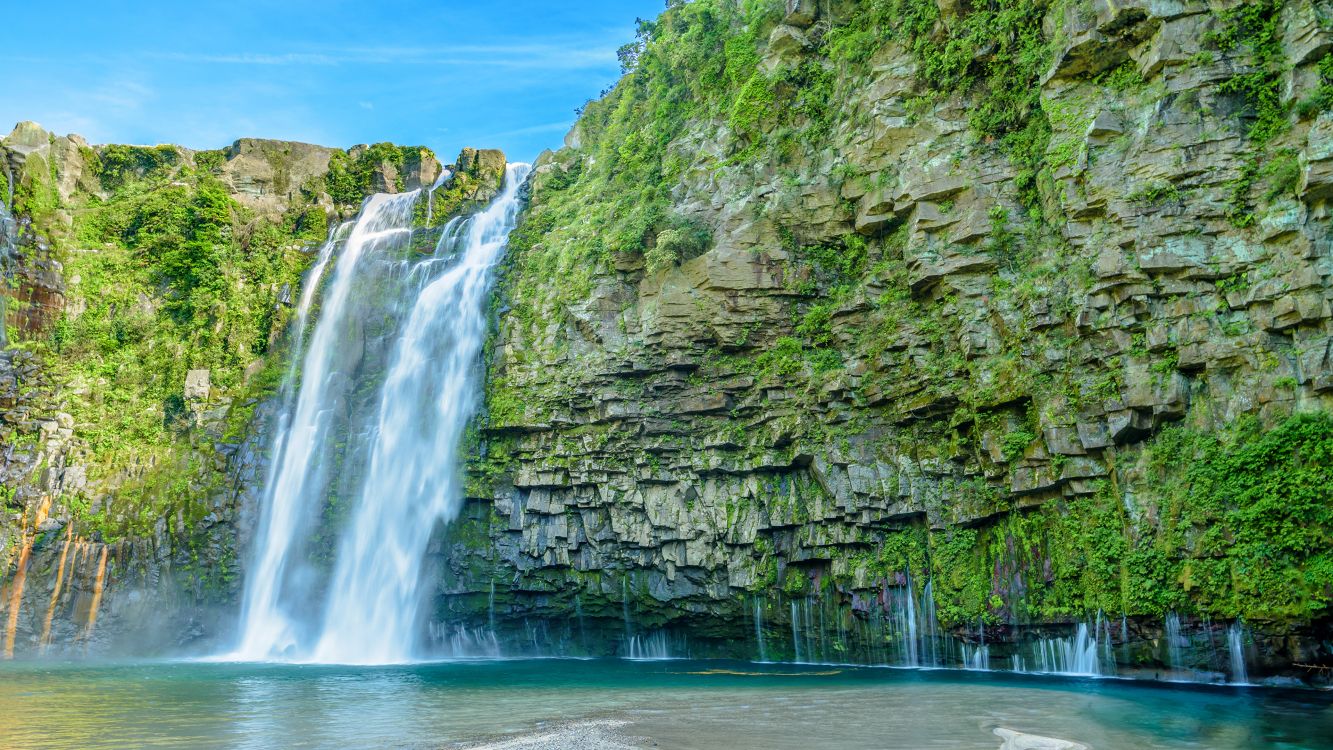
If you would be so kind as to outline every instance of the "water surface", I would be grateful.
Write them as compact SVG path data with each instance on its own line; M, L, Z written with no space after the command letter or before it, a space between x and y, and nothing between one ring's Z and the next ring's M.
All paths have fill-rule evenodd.
M1317 692L1207 688L1098 680L944 671L750 664L731 662L530 659L444 663L391 668L181 663L86 664L12 663L0 665L0 748L441 748L459 742L533 729L544 722L615 716L630 720L629 733L651 738L662 748L724 748L728 750L901 748L996 749L995 726L1072 740L1100 749L1121 748L1333 748L1333 695Z

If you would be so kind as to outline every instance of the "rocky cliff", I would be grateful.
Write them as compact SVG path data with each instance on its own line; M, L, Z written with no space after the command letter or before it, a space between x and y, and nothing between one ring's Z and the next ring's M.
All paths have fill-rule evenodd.
M499 180L478 166L476 150L462 154L468 162L452 179L440 180L442 166L428 149L379 144L343 150L289 142L242 139L225 149L198 152L176 147L90 146L77 136L56 137L32 123L22 123L0 143L4 193L0 208L0 243L6 283L0 295L10 346L0 353L0 609L0 656L41 652L174 651L200 638L215 638L233 622L244 551L268 443L269 402L286 368L288 321L302 274L335 223L354 215L365 195L434 186L455 211L487 199ZM496 152L482 152L487 165L496 161Z
M446 541L440 620L497 623L531 639L535 622L579 612L578 626L553 624L552 643L576 642L596 624L625 654L649 633L697 653L910 661L903 607L933 608L946 663L985 649L995 660L1031 659L1032 643L1085 628L1119 669L1227 672L1226 627L1240 621L1253 670L1316 678L1328 662L1333 530L1329 223L1333 7L1317 2L803 2L738 4L701 1L673 6L621 53L628 73L606 99L590 103L562 150L542 156L527 217L510 250L467 517Z

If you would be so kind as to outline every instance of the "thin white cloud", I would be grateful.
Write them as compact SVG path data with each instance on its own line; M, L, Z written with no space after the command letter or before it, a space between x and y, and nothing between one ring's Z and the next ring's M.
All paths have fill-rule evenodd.
M338 64L343 61L331 55L306 53L282 53L276 54L262 53L213 54L174 52L152 53L145 56L151 59L155 59L198 64L239 65L254 65L258 66L279 65L307 65L328 66Z
M150 53L147 58L190 64L211 65L268 66L403 65L560 69L565 70L602 67L616 63L615 47L605 46L603 40L570 39L556 41L526 44L466 45L439 47L387 47L351 48L314 52L252 52L221 54L186 52Z
M135 80L119 79L104 84L84 94L84 98L98 103L101 107L126 112L136 111L142 108L143 104L155 96L154 90L148 86Z
M553 132L566 132L573 126L573 121L561 121L531 126L494 133L487 135L493 139L498 139L541 134Z

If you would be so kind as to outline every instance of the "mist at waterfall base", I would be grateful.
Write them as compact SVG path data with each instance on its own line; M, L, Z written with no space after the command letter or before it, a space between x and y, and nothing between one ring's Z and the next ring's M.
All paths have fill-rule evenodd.
M225 659L384 664L417 659L424 558L432 534L457 513L462 494L456 457L465 426L474 413L480 389L480 361L493 268L516 221L527 164L508 166L500 195L479 214L449 221L438 233L431 254L421 256L421 232L413 228L419 201L433 201L433 191L371 196L355 223L335 229L305 282L295 319L296 351L281 395L282 405L242 607L239 643ZM317 565L332 544L331 573Z
M14 662L0 664L0 747L82 748L166 747L213 748L453 747L457 743L540 729L554 718L571 723L593 718L626 721L625 735L652 739L624 747L726 748L733 750L835 748L938 748L992 750L1001 744L993 733L996 727L1077 742L1093 748L1333 749L1333 715L1327 694L1314 691L1249 690L940 670L839 668L723 662L598 660L471 660L467 661L378 667L265 664L196 664L104 665ZM499 743L488 747L579 746Z

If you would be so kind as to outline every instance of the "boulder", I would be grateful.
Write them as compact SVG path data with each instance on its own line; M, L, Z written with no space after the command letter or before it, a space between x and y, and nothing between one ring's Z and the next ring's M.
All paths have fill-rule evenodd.
M778 25L771 33L768 42L768 51L763 61L763 66L770 72L779 68L797 64L810 46L810 41L799 29L788 25Z
M184 386L184 397L187 402L198 401L206 401L209 397L211 389L211 372L207 369L197 369L188 371Z
M1089 750L1087 745L1067 740L1030 734L1004 728L994 728L993 733L1003 740L999 750Z
M818 16L818 5L817 0L786 0L786 13L783 22L789 25L803 28L812 25Z

